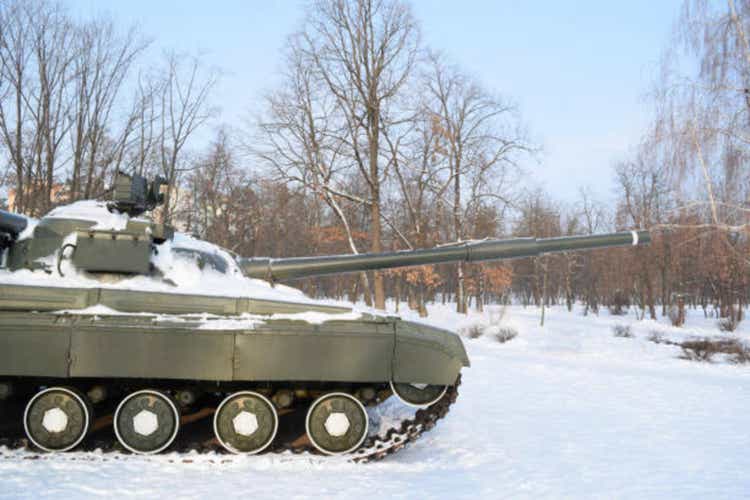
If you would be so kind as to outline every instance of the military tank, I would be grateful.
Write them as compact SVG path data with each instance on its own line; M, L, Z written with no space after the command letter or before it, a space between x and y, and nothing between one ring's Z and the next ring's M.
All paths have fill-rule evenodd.
M533 256L545 253L649 243L647 231L545 239L482 240L413 251L278 259L241 257L210 243L184 235L143 215L162 203L164 180L118 173L111 201L84 201L56 208L38 221L0 211L0 443L32 447L48 452L62 452L81 447L109 447L143 455L177 448L177 436L201 434L190 430L202 422L204 436L189 440L178 449L209 449L245 454L284 450L353 455L353 459L364 461L385 457L433 427L456 399L461 370L470 363L461 340L455 333L371 311L313 300L279 281L329 274L458 261L475 262ZM417 412L383 432L369 429L369 410L395 398Z

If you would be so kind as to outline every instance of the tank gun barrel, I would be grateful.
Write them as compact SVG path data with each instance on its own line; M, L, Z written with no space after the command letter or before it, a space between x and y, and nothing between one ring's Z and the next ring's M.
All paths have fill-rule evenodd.
M342 273L454 262L477 262L537 256L541 254L622 246L636 246L650 243L651 237L649 231L629 231L595 235L562 237L538 239L532 238L518 238L502 240L490 240L470 241L427 249L390 252L273 259L269 258L240 258L238 263L247 277L276 281Z
M0 233L5 233L11 236L11 238L15 238L28 226L28 219L24 216L0 210Z

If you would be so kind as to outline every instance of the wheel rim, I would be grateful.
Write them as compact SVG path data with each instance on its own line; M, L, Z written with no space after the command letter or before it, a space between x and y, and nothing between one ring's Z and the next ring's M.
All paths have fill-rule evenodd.
M391 381L390 385L393 392L402 402L410 406L417 407L424 407L432 405L441 399L447 391L448 386L439 385L400 383L395 383Z
M170 446L176 437L179 430L179 413L176 406L167 395L155 390L141 390L129 395L119 404L114 417L114 427L117 440L128 450L137 454L153 454L158 453Z
M331 455L337 455L349 453L357 449L364 441L367 435L369 423L366 411L362 403L352 396L345 393L329 393L315 400L308 411L306 422L306 430L311 443L321 452Z
M238 454L253 454L261 452L271 444L275 437L278 429L278 414L273 404L264 396L258 393L250 391L241 391L233 394L224 399L217 409L213 421L215 436L223 447L230 452Z
M62 452L74 449L85 437L90 427L90 411L83 397L70 389L59 387L52 387L39 392L28 403L25 410L23 420L25 433L31 442L38 448L48 452Z

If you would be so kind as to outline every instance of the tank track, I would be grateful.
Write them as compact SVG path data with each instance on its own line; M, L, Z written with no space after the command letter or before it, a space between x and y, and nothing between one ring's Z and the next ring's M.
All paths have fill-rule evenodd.
M368 463L382 460L404 448L418 439L425 433L434 428L438 421L446 416L457 399L461 379L460 374L455 384L449 387L444 396L437 402L426 408L417 410L413 418L400 421L397 425L367 438L360 448L348 456L350 461L356 463ZM231 461L231 456L214 438L195 441L186 441L173 445L172 450L181 453L196 451L201 454L210 453L225 454L228 458L220 462ZM275 443L265 453L279 454L289 452L296 454L310 453L316 455L322 455L303 435L295 438ZM0 446L12 450L34 450L29 445L27 438L17 429L12 429L10 437L0 437ZM115 441L106 442L99 439L89 439L77 449L85 452L101 449L104 453L120 451ZM211 416L213 412L205 409L188 416L197 420ZM38 459L45 455L41 453L23 457L25 459ZM7 421L5 426L0 426L0 434L5 434L8 429ZM0 451L0 459L14 457ZM182 461L191 462L191 458Z
M439 401L427 408L418 410L414 418L402 421L399 426L388 429L382 437L378 435L368 438L362 448L354 452L354 456L350 459L357 463L367 463L381 460L397 452L416 440L423 434L431 430L439 420L446 416L457 399L458 395L458 387L461 382L460 374L455 384L449 387L445 395Z

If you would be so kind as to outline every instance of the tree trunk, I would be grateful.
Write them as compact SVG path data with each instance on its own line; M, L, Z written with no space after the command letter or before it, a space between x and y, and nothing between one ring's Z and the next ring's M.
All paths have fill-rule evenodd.
M477 278L477 285L475 294L475 298L476 308L478 312L483 312L484 310L483 296L484 282L484 275L480 269Z
M425 302L425 294L424 285L420 284L418 286L418 296L417 296L419 316L422 317L427 317L428 315Z

